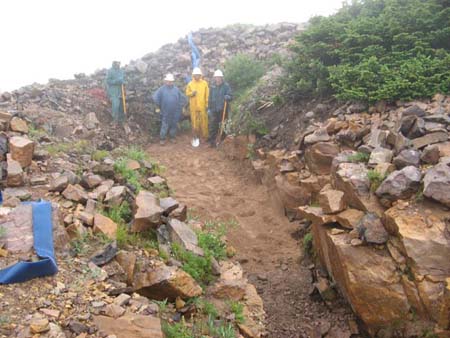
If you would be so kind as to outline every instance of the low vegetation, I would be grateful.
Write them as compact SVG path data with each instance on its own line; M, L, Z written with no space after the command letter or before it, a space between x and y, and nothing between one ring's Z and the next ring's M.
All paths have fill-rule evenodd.
M293 57L286 65L286 76L285 86L289 93L296 97L304 98L321 97L333 95L340 100L349 100L373 103L380 100L391 101L430 97L436 93L448 93L450 89L450 33L449 24L450 12L448 0L432 0L428 1L416 0L356 0L347 3L334 15L327 17L315 17L310 20L308 28L296 38L296 42L292 47Z
M375 170L370 170L367 172L367 176L369 180L370 184L370 190L373 192L375 192L384 180L387 177Z
M369 161L370 155L370 154L362 152L357 152L357 153L350 155L347 158L348 161L355 163L366 163Z

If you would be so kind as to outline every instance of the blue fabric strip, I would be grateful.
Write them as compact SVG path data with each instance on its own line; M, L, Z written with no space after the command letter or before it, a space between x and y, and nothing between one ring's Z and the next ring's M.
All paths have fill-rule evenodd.
M31 202L33 214L32 218L33 222L34 248L36 253L41 260L37 262L19 262L14 265L1 270L0 271L0 284L6 284L24 282L37 277L41 277L56 274L58 270L54 253L53 240L52 210L51 203L46 201L41 201L39 202Z

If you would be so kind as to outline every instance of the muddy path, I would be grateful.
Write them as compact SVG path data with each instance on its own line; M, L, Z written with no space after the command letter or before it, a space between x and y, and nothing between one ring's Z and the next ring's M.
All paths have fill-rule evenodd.
M235 259L241 263L249 279L257 288L258 292L263 299L266 312L268 336L276 338L303 337L319 337L328 331L328 337L340 337L347 329L347 320L351 317L349 309L343 306L328 306L320 301L313 301L309 295L312 287L311 272L308 267L311 263L302 258L300 243L297 234L298 224L288 220L274 202L269 191L262 185L257 182L250 171L245 169L243 164L229 160L221 151L210 148L203 144L198 148L191 148L188 137L181 137L176 144L167 144L163 146L155 144L149 146L148 151L152 157L158 160L168 169L165 174L176 198L190 206L203 220L212 219L223 220L236 219L239 225L230 229L227 237L229 242L237 251Z

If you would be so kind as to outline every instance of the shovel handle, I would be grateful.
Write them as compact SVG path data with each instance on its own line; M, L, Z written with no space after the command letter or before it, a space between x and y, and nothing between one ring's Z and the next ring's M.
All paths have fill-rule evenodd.
M217 136L216 140L216 144L217 146L220 142L222 137L224 126L225 117L227 108L227 101L224 101L224 108L223 110L221 123L219 133Z
M122 96L123 110L125 115L127 115L126 104L126 96L125 87L123 83L121 86Z

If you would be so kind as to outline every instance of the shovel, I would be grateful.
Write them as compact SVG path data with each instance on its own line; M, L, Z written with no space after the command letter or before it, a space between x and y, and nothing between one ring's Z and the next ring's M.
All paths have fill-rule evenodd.
M126 102L126 96L125 87L123 83L121 86L122 93L122 97L123 109L125 117L127 117ZM126 121L124 124L124 129L127 135L131 133L131 130Z
M219 145L221 141L222 136L224 128L224 123L226 114L227 106L227 101L224 101L224 108L223 110L221 123L220 127L219 132L216 139L216 146L220 146Z

